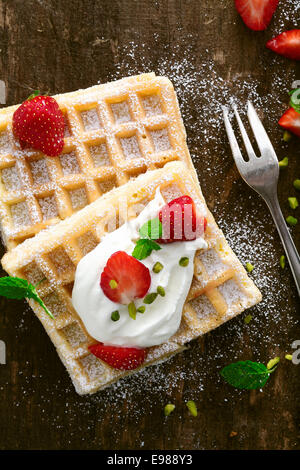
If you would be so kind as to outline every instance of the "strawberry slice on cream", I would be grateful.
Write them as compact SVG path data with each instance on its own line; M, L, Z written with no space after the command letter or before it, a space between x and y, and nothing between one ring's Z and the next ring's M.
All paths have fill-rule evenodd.
M158 189L155 197L143 210L137 218L128 221L115 231L106 234L97 247L82 258L77 267L72 297L73 305L89 333L102 346L93 345L92 354L101 352L102 360L108 357L107 352L103 353L103 346L143 349L164 343L178 330L182 315L182 309L191 285L194 269L194 257L197 250L208 247L203 235L191 240L174 241L159 245L159 249L154 249L141 261L133 258L132 254L140 237L140 228L149 221L159 217L159 213L166 205Z

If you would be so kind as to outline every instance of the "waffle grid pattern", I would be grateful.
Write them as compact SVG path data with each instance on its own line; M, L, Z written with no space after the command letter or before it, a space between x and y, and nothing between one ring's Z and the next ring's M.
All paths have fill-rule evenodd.
M160 168L170 161L181 160L194 172L186 143L185 130L181 119L176 96L172 84L165 77L157 77L153 74L145 74L140 76L130 78L55 97L65 116L65 144L62 154L58 157L48 157L36 151L20 149L18 142L13 137L11 127L12 115L16 107L7 108L0 111L0 217L4 242L9 250L24 240L33 236L42 229L68 217L115 187L123 185L130 179L150 169Z
M175 335L165 344L150 348L145 366L165 359L171 355L184 349L185 343L216 327L259 301L261 296L230 248L207 208L200 189L182 163L170 163L164 169L148 173L107 195L72 217L46 232L43 232L7 254L3 259L3 266L9 274L26 278L34 284L46 277L39 287L39 294L56 319L52 321L34 301L30 301L31 306L40 319L56 347L61 358L68 370L79 394L92 393L107 386L127 374L113 369L89 353L88 346L94 342L86 331L72 305L71 296L76 266L81 258L89 251L93 249L109 229L111 213L120 211L119 201L126 198L129 205L129 217L134 217L154 196L158 186L165 200L169 201L182 194L191 194L201 213L206 214L208 224L205 237L209 248L196 252L194 277L188 298L184 306L181 326ZM104 210L109 207L109 212Z

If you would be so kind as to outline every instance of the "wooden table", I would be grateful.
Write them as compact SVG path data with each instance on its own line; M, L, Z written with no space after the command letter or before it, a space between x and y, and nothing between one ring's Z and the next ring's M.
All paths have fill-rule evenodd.
M243 263L250 261L255 267L252 275L262 291L265 300L250 312L253 318L249 325L244 323L245 313L190 345L189 350L162 364L91 397L78 396L42 327L24 302L1 299L0 338L7 345L7 364L0 367L0 449L299 449L299 408L300 368L283 358L292 351L291 343L300 338L298 301L295 287L288 265L283 271L278 265L283 250L266 205L240 178L233 162L220 115L220 104L230 102L230 97L237 99L241 110L250 96L263 119L279 157L289 156L289 167L281 173L279 187L280 203L285 216L293 212L288 206L287 197L297 195L292 185L299 157L299 139L295 138L288 144L282 142L282 131L276 123L289 102L287 92L296 78L300 79L300 70L296 63L275 55L264 47L267 39L283 30L299 26L299 0L281 2L270 27L265 32L255 33L246 28L235 11L232 0L118 0L48 0L2 0L0 7L0 76L7 86L7 106L22 101L35 89L52 94L69 91L148 70L169 76L177 89L188 136L188 142L208 204ZM278 355L283 359L263 391L239 391L225 384L218 373L223 366L237 360L250 359L265 362ZM189 398L196 401L199 413L197 418L189 416L185 403ZM163 414L163 406L169 402L176 404L175 412L167 419ZM292 230L294 240L299 233L299 225Z

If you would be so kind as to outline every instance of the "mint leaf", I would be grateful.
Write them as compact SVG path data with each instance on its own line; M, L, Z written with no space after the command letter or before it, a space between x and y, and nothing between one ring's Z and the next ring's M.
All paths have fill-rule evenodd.
M300 113L300 88L288 92L291 98L290 99L290 103L289 101L290 106L294 108L297 113Z
M162 237L162 225L158 217L157 217L143 224L139 231L141 238L148 238L154 240L155 240Z
M54 318L52 314L48 309L44 303L35 290L34 286L32 286L34 290L33 290L29 293L31 294L27 296L27 298L31 298L35 300L44 310L48 315L50 318L54 320Z
M27 297L28 293L29 285L28 281L21 278L7 276L0 278L0 295L10 299L22 299Z
M15 277L7 276L0 278L0 295L10 299L19 299L19 300L24 298L33 299L40 305L51 318L54 319L53 315L51 313L47 308L44 303L39 296L36 291L36 287L31 284L26 280L21 278Z
M247 360L249 361L242 361L230 364L222 369L220 373L223 378L231 385L237 388L242 389L249 389L247 390L262 388L266 383L270 375L275 369L269 370L267 368L264 364L254 362Z
M162 248L157 243L149 239L139 239L137 242L135 247L132 253L132 256L139 260L140 260L144 259L150 255L153 250L159 250Z

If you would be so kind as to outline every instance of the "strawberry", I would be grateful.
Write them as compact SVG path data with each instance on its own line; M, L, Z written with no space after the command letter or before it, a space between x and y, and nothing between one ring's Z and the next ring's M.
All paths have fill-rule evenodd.
M278 4L279 0L235 0L235 5L238 12L241 16L246 26L253 30L258 31L265 30L269 24L276 9Z
M22 149L28 146L41 151L48 156L56 156L60 154L64 145L64 117L55 99L51 97L39 95L25 101L20 105L13 115L13 131L15 136L19 141Z
M90 346L89 347L90 352L98 358L105 362L112 367L119 370L132 370L142 365L145 359L146 355L146 349L142 349L131 347L122 347L116 346L106 345L101 342Z
M132 256L123 251L117 251L109 258L105 267L101 275L100 285L104 293L111 301L123 304L128 304L137 298L143 298L149 290L151 282L151 278L149 270L145 265Z
M282 33L267 42L266 47L277 53L286 57L290 59L296 60L300 60L300 29L293 29L295 30L290 30Z
M197 217L195 205L193 199L189 196L185 195L171 201L163 207L159 213L159 219L162 224L163 234L163 238L157 240L158 243L171 243L177 241L182 241L193 240L202 235L205 231L207 222L204 217Z
M294 108L291 107L283 114L279 121L279 125L295 134L300 137L300 114L296 112Z

